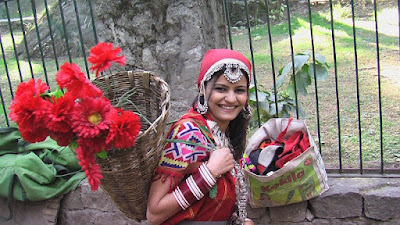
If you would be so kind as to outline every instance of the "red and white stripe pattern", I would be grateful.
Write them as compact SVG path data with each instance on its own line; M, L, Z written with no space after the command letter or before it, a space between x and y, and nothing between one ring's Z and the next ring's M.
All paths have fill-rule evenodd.
M206 193L208 193L211 188L216 184L216 180L211 173L204 163L199 166L198 171L189 176L186 180L178 185L172 193L174 197L182 209L184 210L190 207L190 205L199 200L203 198Z

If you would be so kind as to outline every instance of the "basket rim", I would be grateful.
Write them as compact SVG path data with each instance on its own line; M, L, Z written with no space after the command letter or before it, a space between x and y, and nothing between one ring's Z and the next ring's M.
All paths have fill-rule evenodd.
M98 80L98 81L106 79L110 77L125 73L140 74L150 74L149 79L153 79L155 82L160 84L161 88L161 96L164 96L163 100L160 105L161 111L160 115L155 119L145 131L139 133L136 139L141 139L141 137L146 135L153 130L157 131L157 129L156 128L160 121L166 119L167 115L170 110L170 88L167 82L166 82L153 72L152 71L144 70L127 70L125 71L120 71L95 78L94 80Z

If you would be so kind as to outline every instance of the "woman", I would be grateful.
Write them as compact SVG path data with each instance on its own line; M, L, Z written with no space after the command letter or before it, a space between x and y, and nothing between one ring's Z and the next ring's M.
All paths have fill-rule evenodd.
M247 224L254 224L246 218L247 190L237 161L242 155L245 148L247 126L250 113L248 103L248 92L251 74L251 64L241 53L226 49L212 49L207 52L203 59L197 83L199 90L198 96L194 102L192 108L171 127L168 137L168 143L163 152L159 165L156 169L156 174L150 189L148 203L147 218L151 224L226 224L230 223Z

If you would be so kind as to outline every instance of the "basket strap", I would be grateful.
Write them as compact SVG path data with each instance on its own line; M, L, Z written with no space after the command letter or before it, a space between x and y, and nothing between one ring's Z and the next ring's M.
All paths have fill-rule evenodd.
M143 74L143 87L147 89L149 89L150 83L150 73L145 71Z
M105 81L108 91L109 97L110 99L114 99L115 95L111 86L109 76L105 76L104 79L105 77Z
M134 90L135 87L135 83L134 81L133 72L132 71L128 71L127 75L128 74L129 81L131 85L131 86Z

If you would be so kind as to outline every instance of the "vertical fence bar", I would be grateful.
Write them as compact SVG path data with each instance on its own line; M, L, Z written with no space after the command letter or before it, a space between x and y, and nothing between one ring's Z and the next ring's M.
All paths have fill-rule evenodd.
M64 36L66 46L67 50L68 58L69 58L69 62L72 63L72 59L70 51L68 38L66 26L64 15L62 4L62 1L64 0L60 0L58 1L60 10L60 15L62 20Z
M90 12L92 23L92 28L94 35L95 42L97 45L98 41L97 33L96 29L94 17L92 6L92 1L90 0L88 1L89 5Z
M250 23L248 7L247 0L245 0L246 17L247 21L247 25L249 41L249 45L251 56L252 65L253 77L253 84L254 82L256 100L258 103L258 94L257 81L256 76L254 59L253 52L252 39L251 34ZM259 127L261 127L261 123L260 112L258 104L257 103L257 107L258 123Z
M5 66L5 70L7 75L9 87L10 88L11 96L13 96L12 92L12 88L9 75L7 64L7 60L6 60L4 48L2 43L1 34L0 36L0 45L3 58L4 66ZM3 95L1 85L0 86L0 93L1 103L2 109L4 113L6 124L7 128L8 127L10 126L8 118L7 112Z
M334 21L332 0L329 1L330 6L331 30L332 44L334 64L334 71L335 83L336 103L337 118L338 128L338 147L339 167L339 171L343 173L342 157L341 132L340 110L340 108L339 89L338 80L337 59L336 51L335 30Z
M76 0L73 0L74 8L75 10L77 23L79 36L80 40L82 54L83 56L83 60L85 64L85 68L87 73L87 76L90 80L90 74L88 64L86 58L86 52L84 47L82 31L81 30L80 20L79 16L79 12L76 4Z
M5 104L2 92L1 85L0 88L0 94L2 109L0 110L3 110L6 122L6 126L8 127L10 126L8 118Z
M267 22L268 34L270 51L271 61L272 74L273 82L274 93L274 97L276 112L276 116L277 118L279 114L278 99L278 93L276 85L275 69L274 60L273 47L272 42L272 38L269 14L269 7L268 0L265 0L266 9L267 13Z
M229 11L228 7L227 0L224 0L225 16L227 24L228 33L229 41L230 49L233 49L232 38L230 26L230 22Z
M50 13L49 13L47 0L44 0L44 4L47 18L49 30L50 37L52 45L54 57L57 70L59 70L59 65L57 56L55 43L54 41L54 37L52 29L52 25L51 24L52 22L50 17Z
M6 73L7 78L10 91L10 94L12 99L14 98L12 85L9 72L7 62L5 53L4 48L2 42L1 35L0 37L0 44L3 60ZM4 107L4 104L3 105ZM6 118L7 120L7 117Z
M362 141L361 120L360 99L359 81L358 66L357 45L356 34L355 17L354 0L351 0L352 18L353 38L354 51L355 61L355 65L356 85L357 107L358 117L358 122L359 142L359 151L360 173L363 174L363 160L362 145Z
M10 90L10 92L13 99L12 87L11 83L8 69L7 62L4 49L2 42L1 35L0 36L0 45L3 59L5 71L7 75L8 83ZM8 126L10 126L9 122L6 108L4 98L2 93L2 89L0 84L0 94L2 109L4 113L6 124Z
M39 31L39 29L37 21L36 8L35 0L31 0L31 6L34 19L36 34L37 36L39 49L42 62L43 69L46 82L46 83L49 87L49 82L47 74L46 64L45 63L43 51L41 43L41 39Z
M384 168L383 147L383 127L382 108L381 83L380 62L379 40L378 20L377 11L377 4L376 0L374 0L374 9L375 29L376 46L377 56L377 65L378 85L378 94L379 98L378 105L379 109L380 129L380 154L381 166L380 164L381 174L385 173L384 172Z
M311 4L310 0L308 0L308 12L309 16L310 32L310 36L312 49L313 65L313 71L315 86L314 84L315 89L316 109L317 121L317 125L319 150L321 153L322 154L321 134L320 129L319 107L318 88L318 86L316 72L315 50L313 32L312 13Z
M12 26L11 21L10 15L9 12L8 3L9 2L5 1L5 6L6 12L8 23L10 34L12 41L14 53L16 60L18 70L20 78L20 82L24 81L23 80L22 71L21 73L21 68L19 60L19 57L17 52L15 40Z
M20 18L21 28L24 42L26 50L27 56L27 58L31 74L31 77L34 78L34 74L30 57L30 54L28 45L26 36L25 31L23 20L23 17L21 9L20 2L21 1L17 0L17 4Z
M12 87L11 83L8 69L7 62L4 49L2 42L1 35L0 36L0 45L3 58L4 65L7 76L9 88L10 88L10 92L13 99ZM0 93L2 109L4 113L6 124L9 128L10 125L9 122L6 108L4 98L2 92L1 85L0 87Z
M296 109L296 117L298 120L299 116L299 112L298 101L297 90L295 72L296 74L295 67L294 50L292 32L291 21L290 8L288 0L286 0L287 11L288 23L289 34L290 42L291 57L292 63L292 72L294 84L295 101Z

